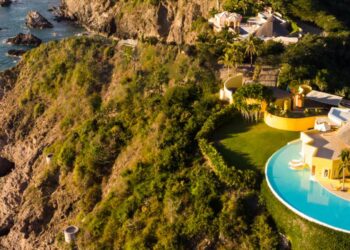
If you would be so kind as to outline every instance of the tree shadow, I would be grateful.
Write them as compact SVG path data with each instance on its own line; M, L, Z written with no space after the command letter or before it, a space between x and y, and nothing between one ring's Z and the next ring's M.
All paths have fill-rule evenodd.
M349 3L347 0L343 1L325 0L310 0L312 10L319 12L322 12L336 17L336 19L343 23L348 29L350 26L350 21L348 17L349 17L350 13Z
M260 169L252 162L252 161L249 155L245 153L234 151L217 141L213 143L224 159L228 166L233 166L238 169L245 170L252 170L256 171Z
M237 116L215 130L219 132L213 134L210 139L211 141L216 142L229 137L234 138L237 134L246 132L250 130L252 126L256 125L256 123L254 122L249 122L245 120L241 117Z

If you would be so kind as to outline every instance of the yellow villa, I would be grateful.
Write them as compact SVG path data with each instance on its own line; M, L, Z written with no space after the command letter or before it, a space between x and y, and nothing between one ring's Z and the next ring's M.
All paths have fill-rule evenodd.
M320 182L330 185L334 188L339 185L339 178L342 178L339 174L339 166L341 161L339 155L343 149L350 149L350 122L346 123L338 129L335 128L339 127L329 119L327 124L323 127L325 129L301 132L300 139L302 142L302 147L301 154L303 161L310 169L311 178ZM346 170L345 174L347 177L350 173Z

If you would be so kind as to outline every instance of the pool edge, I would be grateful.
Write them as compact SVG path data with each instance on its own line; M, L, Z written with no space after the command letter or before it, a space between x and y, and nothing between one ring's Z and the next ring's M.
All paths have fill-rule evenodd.
M309 221L327 228L344 233L350 234L350 230L347 230L332 226L326 223L322 222L307 215L306 215L295 208L278 195L276 191L273 189L268 177L267 172L268 166L271 159L283 148L291 144L297 143L301 140L295 140L290 142L289 142L284 146L276 151L270 156L265 165L265 178L268 186L273 195L284 205L293 212L303 218Z

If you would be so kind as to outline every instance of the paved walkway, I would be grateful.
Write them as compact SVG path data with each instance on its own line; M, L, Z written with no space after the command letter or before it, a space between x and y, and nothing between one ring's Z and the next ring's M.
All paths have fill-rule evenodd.
M243 83L248 83L253 82L253 78L255 66L251 68L249 64L245 64L238 66L236 72L232 70L228 71L226 67L222 67L220 70L220 77L223 82L230 77L235 75L237 73L242 73L243 77ZM262 65L257 81L263 85L271 87L276 87L277 85L279 70L278 68L264 65L263 67Z
M350 201L350 184L349 180L346 180L345 186L347 191L336 190L336 189L340 189L342 184L337 180L338 181L333 181L332 184L328 182L318 180L318 182L319 184L330 192L337 196L346 200Z

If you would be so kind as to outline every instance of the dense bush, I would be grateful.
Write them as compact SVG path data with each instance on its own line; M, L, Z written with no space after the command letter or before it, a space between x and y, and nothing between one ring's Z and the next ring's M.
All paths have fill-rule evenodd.
M266 108L273 98L272 90L261 84L255 83L251 84L245 85L236 91L233 96L234 105L242 114L245 118L249 120L256 121L260 119L265 104Z
M201 151L204 156L208 161L210 166L214 172L218 175L221 180L231 187L237 190L241 189L245 189L254 188L256 185L256 177L253 172L249 170L241 171L232 166L229 167L214 146L211 145L208 141L204 139L199 139L199 146Z
M262 10L264 6L262 1L246 0L225 0L223 3L223 9L231 12L235 12L240 13L245 16L255 16L258 12Z
M289 16L296 17L305 21L313 22L320 27L327 31L337 31L342 30L348 28L350 23L348 19L349 11L348 3L344 1L320 0L269 0L273 7L278 10Z
M217 112L210 115L203 125L201 129L198 133L196 137L198 139L209 139L210 137L214 132L214 131L226 122L230 120L234 117L238 116L238 113L234 106L230 105Z
M344 94L347 93L346 89L350 86L348 82L350 69L347 62L350 58L349 47L350 41L348 36L337 36L321 37L310 35L304 37L301 41L294 45L289 46L283 55L282 59L283 63L279 77L279 85L285 87L296 80L298 83L308 82L316 88L321 90L335 93L344 89Z

